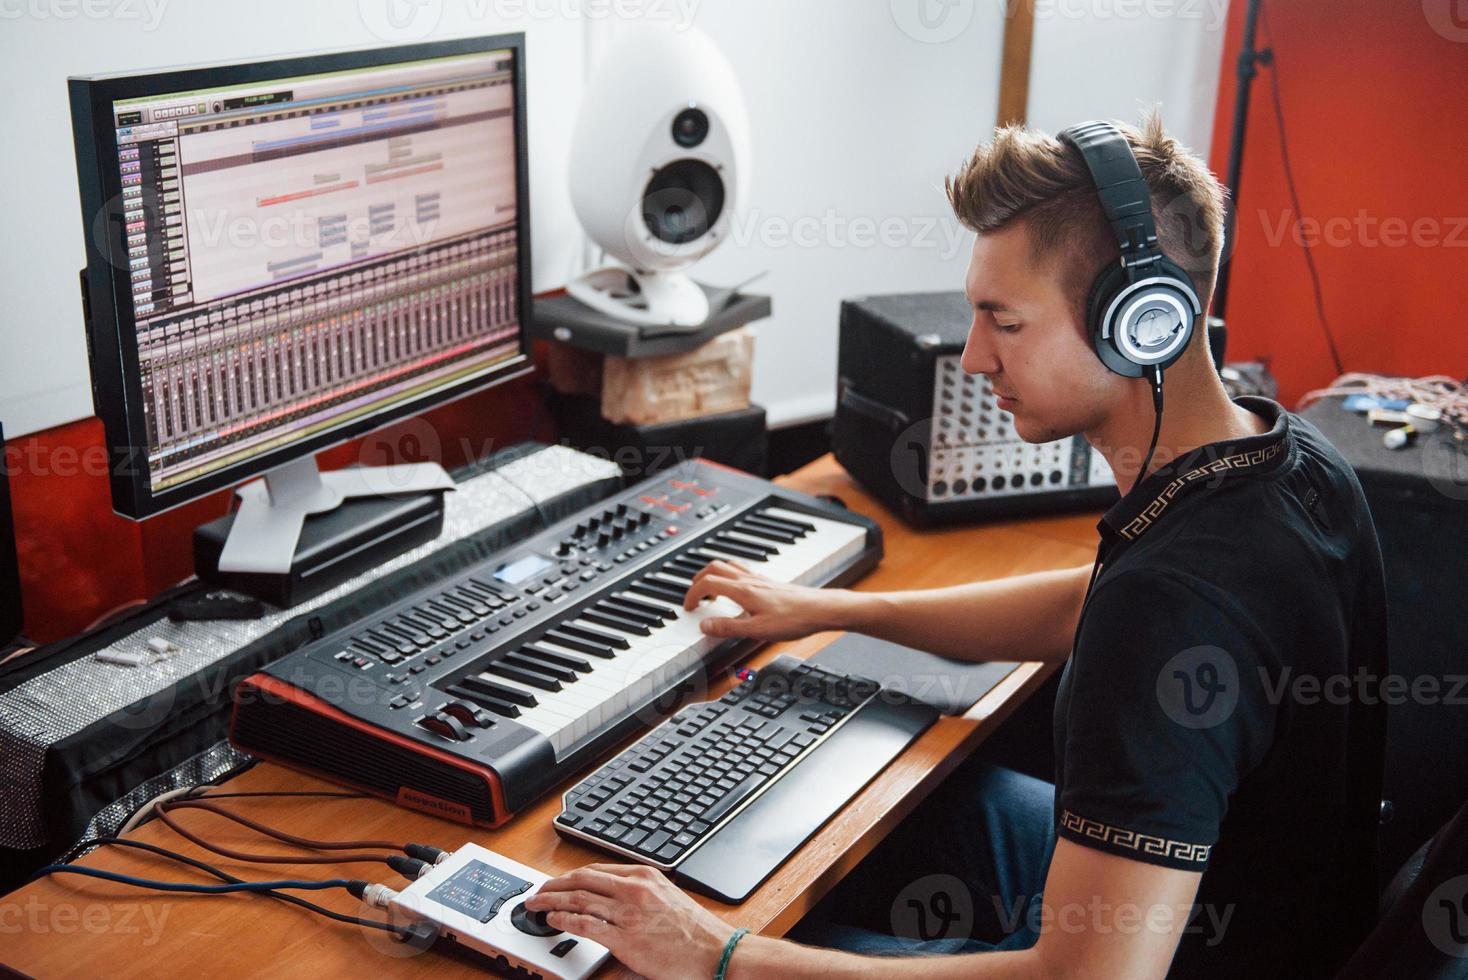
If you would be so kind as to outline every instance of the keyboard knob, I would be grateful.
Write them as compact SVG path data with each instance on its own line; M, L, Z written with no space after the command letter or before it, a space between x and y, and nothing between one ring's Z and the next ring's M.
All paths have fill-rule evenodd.
M577 538L581 538L585 536L589 529L586 523L582 522L577 524L573 533L573 536Z
M628 512L628 506L624 503L620 503L616 505L615 512L617 517L625 517Z
M528 935L542 937L558 935L562 931L550 925L546 919L548 912L544 911L529 911L522 902L511 911L511 922L515 928Z
M598 534L597 541L597 547L605 547L611 540L609 533L603 532Z
M611 535L613 539L619 539L623 536L625 528L619 523L615 523L611 528Z
M574 549L569 541L562 541L559 545L556 552L557 556L567 556L573 553Z

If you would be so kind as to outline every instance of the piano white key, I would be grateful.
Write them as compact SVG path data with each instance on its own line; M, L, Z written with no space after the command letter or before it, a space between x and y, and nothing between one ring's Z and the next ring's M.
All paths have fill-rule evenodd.
M633 593L628 597L656 603L672 611L676 617L652 628L650 636L630 635L612 627L574 619L571 624L626 640L629 647L615 650L611 660L555 645L554 640L543 637L536 642L590 662L593 670L555 692L546 692L490 675L493 682L523 688L536 696L537 707L523 710L520 720L548 736L559 757L585 739L613 725L641 707L701 663L722 641L703 635L700 625L703 619L743 615L743 609L725 596L706 601L690 612L674 602L655 600ZM792 544L780 544L765 562L747 562L758 573L778 581L814 584L862 552L866 531L859 526L772 507L761 511L775 518L798 522L815 528ZM692 578L672 570L644 575L676 591L685 591ZM775 548L774 542L750 538L752 544ZM727 526L719 530L739 541L740 535Z

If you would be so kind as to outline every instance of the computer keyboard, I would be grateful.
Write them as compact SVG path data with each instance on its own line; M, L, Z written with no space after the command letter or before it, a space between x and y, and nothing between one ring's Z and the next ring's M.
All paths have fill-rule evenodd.
M789 825L779 835L786 839L763 874L776 867L937 715L932 709L902 697L881 697L881 686L871 679L838 673L783 655L718 700L689 705L567 792L555 824L559 832L635 860L671 871L680 870L711 839L738 825L740 815L786 779L794 788L804 781L807 761L842 767L846 792L808 797L805 802L806 815L792 822L787 815L769 818ZM869 723L827 756L821 751L858 718ZM728 892L694 874L690 884L723 898ZM739 828L763 835L768 828Z

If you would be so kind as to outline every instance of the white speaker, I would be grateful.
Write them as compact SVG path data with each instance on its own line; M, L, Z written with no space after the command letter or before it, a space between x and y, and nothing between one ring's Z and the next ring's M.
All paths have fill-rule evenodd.
M686 274L689 267L725 240L736 209L744 205L749 176L749 126L743 97L729 62L707 36L694 29L674 33L647 25L629 29L608 51L589 83L573 134L569 174L572 201L579 220L589 237L621 265L594 270L568 284L567 293L594 309L626 322L697 329L710 314L706 293Z

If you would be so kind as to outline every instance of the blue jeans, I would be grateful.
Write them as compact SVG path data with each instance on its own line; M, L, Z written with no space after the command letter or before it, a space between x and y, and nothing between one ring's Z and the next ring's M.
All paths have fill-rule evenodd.
M787 935L800 943L872 955L939 955L1031 947L1038 938L1041 893L1055 844L1053 784L969 759Z

